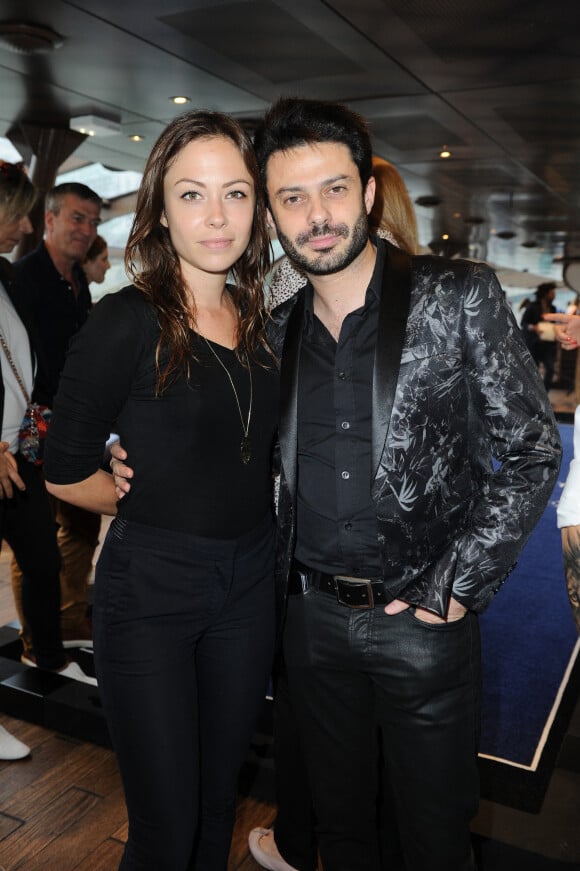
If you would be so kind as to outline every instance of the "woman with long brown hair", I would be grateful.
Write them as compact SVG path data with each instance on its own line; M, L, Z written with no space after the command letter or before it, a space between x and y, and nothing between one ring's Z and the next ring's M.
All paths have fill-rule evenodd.
M146 165L125 259L134 284L101 300L71 346L56 402L46 469L50 492L81 506L115 514L97 569L93 632L97 676L123 780L129 818L129 837L120 868L124 871L225 871L234 818L237 776L267 687L273 645L274 623L271 455L276 431L278 376L264 338L263 282L269 259L269 242L257 165L251 144L237 123L220 113L191 112L174 120L156 142ZM113 477L100 468L103 443L114 429L130 456L136 474L129 494L116 505Z

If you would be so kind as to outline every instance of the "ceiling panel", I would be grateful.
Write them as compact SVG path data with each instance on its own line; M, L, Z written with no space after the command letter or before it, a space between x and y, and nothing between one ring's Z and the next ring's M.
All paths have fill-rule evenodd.
M340 76L352 76L362 72L362 68L324 39L324 35L315 33L287 11L266 0L252 0L252 2L240 3L233 2L220 4L218 15L214 7L207 7L164 16L160 20L216 51L223 53L236 62L272 82L282 84L298 80L324 77L329 69ZM249 20L253 20L252 39L239 39Z
M95 113L120 120L122 132L109 138L85 140L74 153L74 160L100 161L112 167L139 169L163 126L180 111L168 99L179 92L191 97L190 107L202 106L232 112L251 130L270 101L282 93L345 101L368 118L376 151L399 166L413 196L437 195L442 203L433 209L417 206L424 239L446 227L481 248L498 220L509 222L518 234L512 246L493 245L489 250L507 255L532 233L550 233L563 226L570 244L575 244L580 208L580 3L559 0L417 0L222 0L0 0L0 20L24 20L51 26L65 38L62 49L42 55L15 54L0 43L0 135L19 123L67 128L70 116ZM437 156L443 144L452 150L451 160L441 161ZM464 222L469 214L485 219L477 228ZM140 144L128 140L136 132L145 137Z

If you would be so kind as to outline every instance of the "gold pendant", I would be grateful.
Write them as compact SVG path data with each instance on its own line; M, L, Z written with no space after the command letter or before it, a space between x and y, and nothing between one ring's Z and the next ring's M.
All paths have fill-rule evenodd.
M248 437L243 437L240 443L240 448L241 460L244 465L248 464L251 458L251 446L250 441Z

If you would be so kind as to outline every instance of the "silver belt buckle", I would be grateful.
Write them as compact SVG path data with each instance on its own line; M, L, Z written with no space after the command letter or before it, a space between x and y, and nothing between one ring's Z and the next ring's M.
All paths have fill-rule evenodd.
M335 575L334 578L336 585L336 589L337 601L341 604L353 609L363 610L368 610L374 608L374 598L371 579L357 578L351 576ZM348 601L348 594L347 590L349 585L353 587L357 586L366 588L367 600L367 604L353 604Z

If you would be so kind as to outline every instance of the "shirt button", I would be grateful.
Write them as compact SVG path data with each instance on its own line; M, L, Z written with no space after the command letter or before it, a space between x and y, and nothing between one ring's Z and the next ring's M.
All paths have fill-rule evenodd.
M342 479L344 480L348 480L350 477L350 475L348 471L343 471L341 474Z
M344 430L348 430L350 427L350 423L347 421L343 421L341 424L342 429Z
M340 371L338 374L338 378L342 381L345 381L347 377L346 373L344 371Z
M352 529L352 524L353 523L347 522L344 527L345 531L350 532Z

